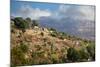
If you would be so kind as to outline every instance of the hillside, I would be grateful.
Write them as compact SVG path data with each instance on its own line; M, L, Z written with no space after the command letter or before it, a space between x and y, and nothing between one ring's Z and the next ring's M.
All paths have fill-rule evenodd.
M17 17L17 21L16 19L11 20L11 62L12 66L29 65L46 64L64 63L73 62L79 62L83 61L81 62L88 61L94 61L95 59L95 52L94 43L95 43L94 41L84 40L80 38L77 38L77 37L66 34L63 32L57 32L55 29L51 28L41 27L35 23L35 24L30 27L30 25L31 24L25 24L26 22L23 18L23 22L22 19L20 19L20 22L18 18ZM31 21L29 18L27 22L29 22L29 20ZM24 25L22 24L23 23L24 23ZM28 25L29 25L29 27L27 26Z

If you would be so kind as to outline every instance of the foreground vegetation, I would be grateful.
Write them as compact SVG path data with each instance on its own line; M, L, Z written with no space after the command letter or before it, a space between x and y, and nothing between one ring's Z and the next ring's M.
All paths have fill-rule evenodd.
M71 36L63 32L57 32L55 29L51 28L44 28L40 27L37 21L35 20L33 20L33 21L29 18L24 19L20 17L16 17L16 18L11 19L11 65L12 67L15 66L32 65L43 64L50 64L63 63L78 62L82 62L95 61L95 42L93 41L83 39L75 37L76 36Z

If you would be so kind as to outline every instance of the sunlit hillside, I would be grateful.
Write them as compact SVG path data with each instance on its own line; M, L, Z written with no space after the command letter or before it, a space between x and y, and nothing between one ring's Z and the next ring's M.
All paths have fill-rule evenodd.
M11 19L11 65L12 67L15 66L29 65L46 64L53 64L62 63L79 62L83 62L94 61L95 59L95 42L93 41L88 40L80 38L79 38L75 36L70 35L63 32L58 32L56 29L47 27L41 27L41 26L38 22L38 20L32 20L29 18L24 19L21 17L15 17Z

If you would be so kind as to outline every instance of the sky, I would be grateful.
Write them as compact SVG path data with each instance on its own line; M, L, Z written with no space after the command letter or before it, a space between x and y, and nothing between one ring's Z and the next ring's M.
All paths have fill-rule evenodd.
M91 5L79 5L71 4L67 4L47 3L35 2L31 2L19 1L11 0L11 16L17 17L21 17L25 18L30 17L33 21L35 18L35 20L39 19L38 20L42 18L43 17L45 17L45 20L42 22L46 21L48 21L44 23L50 25L50 24L54 27L56 27L58 28L57 29L61 29L61 31L63 30L68 32L72 31L71 32L77 33L77 35L79 35L80 37L80 35L84 37L84 36L86 37L91 36L89 37L94 39L95 31L95 6ZM56 24L55 25L55 26L52 25ZM57 24L59 24L58 27ZM49 24L48 22L49 20Z
M38 18L44 15L45 16L51 16L59 18L59 15L64 17L64 16L68 17L66 16L70 17L74 17L75 19L82 18L83 19L94 20L94 11L95 7L93 6L85 6L79 5L81 6L77 5L73 5L65 4L67 5L63 4L58 4L46 3L32 2L27 2L19 1L11 0L11 15L16 16L21 16L26 17L24 16L29 17L33 19L36 19L36 16Z
M43 3L36 3L36 2L21 2L21 1L11 1L11 15L18 16L19 15L19 16L22 16L22 14L24 15L25 14L27 15L27 13L30 15L31 14L31 15L35 15L36 14L38 16L37 14L43 14L43 15L47 15L48 16L48 15L51 15L51 11L53 13L52 11L56 11L59 8L59 5L56 4L49 4L49 3L45 3L44 5ZM29 16L30 18L34 19L34 17L33 16ZM25 13L26 11L27 13ZM21 13L23 13L21 14ZM23 12L24 12L24 13ZM35 13L35 14L34 13ZM19 14L20 14L20 15ZM33 17L33 18L32 17Z

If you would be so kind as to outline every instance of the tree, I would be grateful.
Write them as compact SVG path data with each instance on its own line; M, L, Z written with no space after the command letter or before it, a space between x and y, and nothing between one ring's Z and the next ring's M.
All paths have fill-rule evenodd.
M29 27L30 29L32 25L32 21L31 18L27 17L29 18L24 19L29 23Z
M14 24L17 26L15 27L20 27L20 24L22 21L23 20L22 17L18 17L14 18Z
M28 22L31 22L32 21L31 18L27 17L29 18L26 18L27 23Z
M17 28L22 29L22 30L24 33L26 29L29 28L29 22L28 22L21 17L17 17L14 19L14 23Z
M21 17L16 17L14 20L15 23L13 24L15 24L17 28L19 28L23 29L24 28L25 29L29 27L29 23Z
M37 26L39 25L37 21L35 20L33 20L32 23L32 27Z

